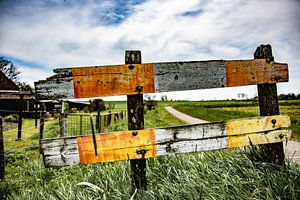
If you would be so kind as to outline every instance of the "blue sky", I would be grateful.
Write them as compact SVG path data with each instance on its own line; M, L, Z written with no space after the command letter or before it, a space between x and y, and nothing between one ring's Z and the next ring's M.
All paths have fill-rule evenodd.
M14 62L22 70L21 79L33 85L33 82L47 77L53 74L52 69L59 67L83 66L96 65L119 64L124 62L124 53L126 49L138 49L142 51L143 62L175 61L184 60L233 59L251 59L256 48L260 44L272 44L275 60L279 62L285 62L289 64L290 82L278 84L278 93L300 93L300 30L300 0L204 0L150 0L142 1L134 0L128 1L116 0L104 1L44 0L0 0L0 56L4 56ZM216 99L237 98L237 94L242 92L247 94L251 97L257 94L255 86L168 93L169 99Z

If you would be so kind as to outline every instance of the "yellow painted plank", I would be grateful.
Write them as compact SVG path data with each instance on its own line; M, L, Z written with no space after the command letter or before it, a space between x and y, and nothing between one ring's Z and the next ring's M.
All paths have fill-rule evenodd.
M228 136L228 148L241 147L245 146L249 146L261 144L265 144L281 142L288 140L291 136L291 130L287 129L283 129L281 130L277 130L271 131L267 133L254 133L242 135L234 135Z
M226 122L228 136L235 135L239 135L249 133L254 133L267 131L274 130L282 128L287 128L291 126L290 118L289 116L281 115L275 115L273 116L267 116L254 118L242 119L230 120Z
M133 134L132 135L133 131L125 131L112 134L96 134L97 146L97 156L95 155L93 141L91 136L82 136L77 138L79 155L81 165L82 164L89 164L101 162L107 162L124 160L145 158L156 157L155 134L154 129L149 129L145 130L140 130L136 131L137 135ZM145 154L140 154L141 150L145 150Z

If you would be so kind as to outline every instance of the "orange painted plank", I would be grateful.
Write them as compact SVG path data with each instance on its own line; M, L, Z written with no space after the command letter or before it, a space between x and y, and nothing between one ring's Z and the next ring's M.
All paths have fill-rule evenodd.
M107 96L137 94L137 86L142 86L143 88L141 92L144 93L151 93L155 92L154 83L153 64L135 64L133 65L121 65L101 67L94 67L72 68L73 81L74 87L74 94L75 98L83 98L90 97Z
M138 135L134 136L131 131L126 131L120 132L113 134L96 134L97 146L97 157L95 154L92 136L82 136L77 138L78 147L80 163L83 164L89 164L101 162L107 162L124 160L145 158L156 157L155 134L154 129L149 129L145 130L138 130ZM137 154L141 150L146 150L146 154Z
M288 65L283 63L275 63L273 62L267 63L265 59L254 59L252 60L244 60L228 61L224 61L226 67L226 71L227 87L235 86L252 85L267 83L271 83L284 82L288 81Z

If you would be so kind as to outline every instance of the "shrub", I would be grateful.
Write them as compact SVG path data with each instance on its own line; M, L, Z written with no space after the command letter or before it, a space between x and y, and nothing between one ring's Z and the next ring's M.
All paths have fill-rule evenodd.
M18 123L18 115L9 115L5 117L4 120L5 122L9 122Z

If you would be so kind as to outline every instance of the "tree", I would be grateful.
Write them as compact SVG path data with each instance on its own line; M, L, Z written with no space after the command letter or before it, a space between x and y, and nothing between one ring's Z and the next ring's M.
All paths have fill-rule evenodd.
M90 110L93 111L104 111L106 110L105 103L102 99L94 99L94 100L90 102Z
M19 77L17 76L21 73L20 72L14 64L10 61L5 59L6 58L0 57L0 69L7 77L13 81L13 82L18 83Z
M168 101L167 95L162 95L161 98L162 101Z
M32 93L33 90L31 86L28 84L24 82L19 81L19 74L21 73L18 69L16 65L15 65L10 61L4 58L5 57L0 57L0 69L6 76L8 78L14 82L20 89L20 90L25 91L29 91Z

